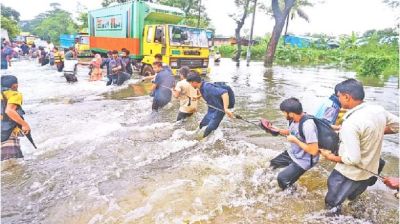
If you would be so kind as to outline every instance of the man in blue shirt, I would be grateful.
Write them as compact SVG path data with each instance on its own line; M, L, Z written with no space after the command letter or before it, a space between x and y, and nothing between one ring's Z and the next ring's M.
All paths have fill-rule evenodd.
M234 118L233 113L228 109L229 103L229 95L227 90L219 87L211 83L206 82L201 79L200 75L196 72L191 72L187 78L187 80L194 88L199 89L201 94L203 98L207 103L208 109L207 113L200 123L200 129L207 125L207 127L204 133L204 137L208 136L211 132L217 129L225 114L227 114L230 118Z
M102 62L102 63L100 67L103 68L105 66L106 66L107 72L107 76L108 80L106 86L107 84L107 86L112 84L113 82L116 83L116 79L112 80L114 79L112 78L109 66L109 64L112 59L112 51L108 51L107 54L108 57L103 59ZM88 73L91 74L91 73L92 72Z
M270 165L273 169L278 168L285 167L278 175L278 183L280 188L284 190L294 184L306 171L310 169L318 162L319 158L318 135L318 131L313 119L308 119L304 121L302 131L304 135L303 139L299 133L299 125L300 121L305 114L303 111L302 106L298 99L294 98L290 98L283 101L280 105L280 109L284 114L289 122L289 128L286 130L282 129L278 130L281 135L286 135L288 140L291 144L291 148L285 151L270 161Z
M154 62L153 65L153 70L154 70L156 74L154 82L152 86L152 90L154 94L152 109L153 111L157 111L166 105L171 101L172 91L172 89L175 85L175 79L171 70L169 67L163 67L161 62Z

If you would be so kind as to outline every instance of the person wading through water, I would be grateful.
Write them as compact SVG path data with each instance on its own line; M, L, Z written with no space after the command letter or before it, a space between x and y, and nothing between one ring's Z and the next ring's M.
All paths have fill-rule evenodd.
M226 113L230 118L234 118L234 114L228 109L230 100L230 98L227 90L214 84L203 81L200 76L197 72L193 72L188 76L187 80L195 89L199 89L202 97L207 102L208 108L207 113L200 123L200 129L206 126L203 137L207 136L213 131L217 129Z
M177 118L177 121L182 120L193 115L197 110L197 102L200 96L197 89L193 88L190 83L186 80L188 75L190 71L189 67L185 66L179 69L180 80L181 79L177 84L173 91L173 93L174 97L179 98L180 102L180 106L179 111Z
M1 137L2 135L1 146L1 160L7 160L13 158L24 158L21 150L19 137L22 131L26 136L30 131L31 129L28 123L24 120L22 116L24 113L21 106L22 106L23 96L18 90L18 81L16 77L11 75L1 76L1 108L1 122L2 130ZM16 127L18 126L22 128Z
M298 99L294 98L284 99L280 105L280 109L289 122L289 126L288 129L279 129L279 134L287 136L287 140L291 143L290 149L285 151L270 161L270 166L274 169L284 167L286 168L277 175L278 183L281 189L284 190L293 185L305 172L313 167L319 161L318 132L316 125L312 119L305 120L302 127L302 133L304 134L304 138L300 136L299 125L302 118L307 115L303 111L302 105Z
M343 118L344 120L339 133L341 141L339 149L339 156L335 155L328 150L321 149L321 154L327 159L337 163L330 175L327 182L328 186L328 191L325 198L325 205L328 210L328 215L339 215L341 212L341 205L346 199L353 200L363 193L367 187L375 184L377 177L373 176L371 172L379 174L384 166L385 162L380 158L384 134L398 133L399 129L399 121L398 117L386 111L383 107L363 102L365 95L363 85L355 79L349 79L339 83L338 90L338 98L343 108L348 110Z
M175 79L171 70L169 67L163 67L161 62L154 62L153 64L153 68L156 73L155 79L152 86L152 94L154 98L153 99L152 110L156 112L160 109L166 105L171 101L172 93L172 89L175 85Z

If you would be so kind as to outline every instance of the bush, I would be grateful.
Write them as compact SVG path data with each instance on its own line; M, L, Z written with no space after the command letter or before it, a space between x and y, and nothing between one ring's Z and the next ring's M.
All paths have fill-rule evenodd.
M233 54L236 50L236 46L230 45L223 45L218 48L218 49L222 57L229 58L230 58L234 55Z
M390 62L390 58L386 57L378 56L368 56L370 57L366 57L362 62L358 70L359 74L365 76L374 75L372 76L377 76L381 75L386 68L387 66Z

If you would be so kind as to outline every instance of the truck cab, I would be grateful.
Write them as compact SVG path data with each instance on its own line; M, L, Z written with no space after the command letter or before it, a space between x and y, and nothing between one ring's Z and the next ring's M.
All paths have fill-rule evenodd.
M152 72L149 67L151 66L154 61L154 57L157 53L163 55L163 63L168 64L176 75L176 70L183 66L188 66L190 69L195 70L200 74L207 74L209 71L208 67L209 61L209 55L208 40L206 30L184 26L171 24L156 24L154 25L147 25L144 27L143 42L143 56L142 63L143 65L142 74L146 76L145 72Z

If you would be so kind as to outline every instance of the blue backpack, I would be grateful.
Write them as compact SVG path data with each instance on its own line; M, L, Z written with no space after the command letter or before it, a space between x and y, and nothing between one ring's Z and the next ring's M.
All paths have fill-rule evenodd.
M213 84L220 88L222 88L228 91L229 99L229 104L228 109L230 109L234 108L235 102L235 96L233 91L231 87L229 86L224 82L214 82Z

